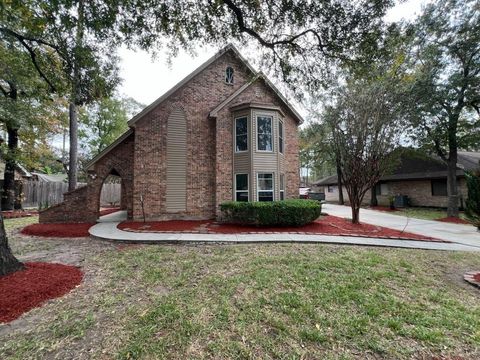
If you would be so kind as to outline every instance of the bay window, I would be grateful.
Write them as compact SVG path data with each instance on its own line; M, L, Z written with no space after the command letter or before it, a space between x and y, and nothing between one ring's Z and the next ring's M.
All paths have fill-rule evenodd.
M246 117L240 117L235 119L235 152L240 152L247 151L248 149L248 118Z
M239 201L248 202L249 200L249 187L248 174L236 174L235 181L235 201Z
M257 116L257 151L264 151L273 152L272 124L272 120L273 120L271 116Z
M279 121L278 135L279 139L279 152L283 154L284 152L284 136L283 131L284 133L283 122L281 121Z
M284 200L285 198L285 176L284 174L280 174L280 200Z
M258 173L257 176L257 195L258 201L274 201L274 190L273 173Z

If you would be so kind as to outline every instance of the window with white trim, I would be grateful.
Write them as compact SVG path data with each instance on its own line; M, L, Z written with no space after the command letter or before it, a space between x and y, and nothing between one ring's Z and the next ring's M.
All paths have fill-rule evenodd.
M228 84L233 84L234 82L234 69L232 67L228 66L225 71L225 82Z
M264 151L273 152L272 124L272 120L273 120L271 116L257 116L257 151Z
M284 174L280 174L280 200L284 200L285 198L285 176Z
M249 187L248 174L236 174L235 179L235 201L249 202Z
M274 182L272 173L257 173L257 197L258 201L274 201Z
M278 130L279 144L279 152L283 154L284 152L284 131L283 122L281 121L279 121L278 126L279 126Z
M240 117L235 119L235 152L240 152L247 151L248 149L248 118L246 117Z

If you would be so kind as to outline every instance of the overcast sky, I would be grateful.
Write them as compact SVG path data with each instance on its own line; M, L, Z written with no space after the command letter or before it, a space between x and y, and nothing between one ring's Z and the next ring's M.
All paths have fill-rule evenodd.
M125 95L133 98L146 105L151 103L185 77L219 50L211 47L197 48L197 56L193 57L183 52L173 59L170 67L167 63L167 58L160 53L153 61L151 55L145 52L129 50L125 48L120 49L119 54L121 58L121 75L123 82L119 92ZM421 6L430 0L408 0L391 9L387 15L387 20L391 22L412 18L421 11ZM249 54L239 49L248 60ZM304 111L297 103L298 110L304 115Z

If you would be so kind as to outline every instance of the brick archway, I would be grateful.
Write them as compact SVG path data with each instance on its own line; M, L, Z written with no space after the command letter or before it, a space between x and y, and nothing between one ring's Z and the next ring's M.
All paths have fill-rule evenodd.
M129 219L132 217L133 187L133 162L134 140L134 133L132 133L120 143L113 147L110 151L106 151L91 167L88 172L88 176L87 185L70 192L64 193L64 202L46 209L40 213L40 222L44 223L53 222L95 222L98 218L99 213L101 189L106 178L113 172L121 177L123 185L122 197L124 206L127 211Z

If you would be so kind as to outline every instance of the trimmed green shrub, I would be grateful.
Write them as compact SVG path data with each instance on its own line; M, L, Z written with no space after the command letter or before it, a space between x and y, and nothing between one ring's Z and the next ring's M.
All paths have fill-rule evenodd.
M321 212L321 203L315 200L294 199L269 202L239 202L231 201L223 203L219 206L222 212L222 220L227 223L232 223L245 225L268 226L302 226L312 222L320 216Z
M467 184L468 192L468 197L466 201L466 207L465 212L469 221L480 230L480 173L475 174L475 173L466 172L465 175Z

